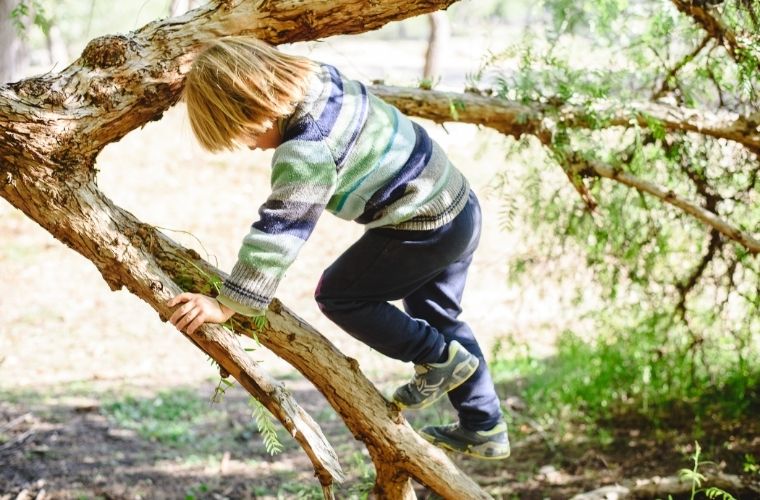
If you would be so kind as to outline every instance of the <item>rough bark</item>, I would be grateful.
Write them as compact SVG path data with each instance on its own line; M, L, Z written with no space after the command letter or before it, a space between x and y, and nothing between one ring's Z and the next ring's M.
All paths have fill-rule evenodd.
M576 128L630 126L632 119L644 128L654 121L660 123L665 129L694 132L716 138L722 138L739 143L755 153L760 154L760 125L754 117L747 117L731 112L714 113L660 103L644 102L629 102L623 109L618 102L598 103L590 110L569 105L562 106L549 116L547 107L539 104L525 104L514 101L471 93L458 93L377 85L371 87L372 92L393 104L405 113L430 119L438 123L458 121L483 125L515 137L525 134L537 135L545 143L551 134L546 120L561 120L567 127ZM591 120L590 112L595 114Z
M430 119L439 123L456 121L487 126L507 135L519 137L523 134L536 135L543 144L550 144L551 132L544 110L539 106L531 106L497 98L477 95L380 86L373 86L372 91L408 114ZM652 119L659 121L666 129L690 131L738 142L756 153L760 153L760 125L735 114L707 114L666 105L650 103L630 104L629 110L615 110L611 107L596 110L606 118L604 126L630 126L632 118L644 127ZM746 248L753 254L760 253L760 241L748 233L727 222L715 213L662 187L635 177L598 162L592 162L570 157L566 166L569 173L608 178L654 196L671 205L676 207ZM586 111L564 106L552 120L561 119L569 126L581 128L590 126Z
M276 44L377 28L386 22L446 7L455 0L409 0L401 9L391 0L250 1L215 2L173 19L156 21L130 34L101 37L90 42L77 60L64 70L0 87L0 194L60 240L92 262L112 289L126 288L149 304L165 320L170 314L165 301L180 291L179 282L188 290L210 294L209 274L220 274L194 252L182 248L162 234L113 204L96 186L94 160L102 147L155 118L178 100L189 62L205 40L225 34L249 33ZM408 498L414 497L409 480L411 476L446 498L488 498L487 494L456 468L440 450L423 441L359 370L357 362L342 355L329 341L275 300L268 313L269 327L257 333L246 319L236 318L238 333L257 335L261 342L302 371L338 411L355 437L366 444L378 471L375 495ZM231 335L218 326L207 325L188 337L275 415L309 455L326 497L332 497L331 482L343 478L336 456L317 425L279 384L269 378L242 350Z

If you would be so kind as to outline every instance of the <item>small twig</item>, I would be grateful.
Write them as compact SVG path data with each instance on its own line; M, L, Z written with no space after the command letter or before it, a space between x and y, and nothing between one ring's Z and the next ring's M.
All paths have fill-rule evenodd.
M673 66L664 78L660 87L653 95L651 99L656 100L660 98L671 89L670 86L670 80L675 77L678 72L687 64L695 58L707 45L712 39L711 35L706 35L698 46L691 52L683 57L677 64Z

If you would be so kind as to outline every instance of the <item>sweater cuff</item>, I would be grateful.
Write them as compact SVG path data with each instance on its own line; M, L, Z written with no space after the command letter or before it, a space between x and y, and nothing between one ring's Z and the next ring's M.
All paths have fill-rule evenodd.
M221 302L237 312L246 315L251 315L249 311L264 311L272 299L276 288L279 283L279 277L265 274L257 269L238 261L233 268L229 276L225 281L220 291ZM231 304L223 301L225 300L233 303Z
M260 309L248 307L242 304L238 303L231 299L221 294L216 297L216 299L218 302L231 309L236 313L245 316L250 317L259 316L265 313L265 309Z

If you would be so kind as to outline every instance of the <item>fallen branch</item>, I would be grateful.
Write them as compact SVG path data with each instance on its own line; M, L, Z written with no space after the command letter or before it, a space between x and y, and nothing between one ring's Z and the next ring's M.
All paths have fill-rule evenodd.
M36 433L36 428L31 428L26 431L22 433L0 446L0 454L3 454L14 448L19 446L30 437Z
M32 416L32 412L28 412L19 416L0 426L0 434L12 429L19 424L25 421Z

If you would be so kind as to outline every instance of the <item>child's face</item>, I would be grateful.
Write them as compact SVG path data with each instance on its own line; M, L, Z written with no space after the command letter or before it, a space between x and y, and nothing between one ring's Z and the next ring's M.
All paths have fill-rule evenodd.
M245 134L237 139L237 141L252 150L259 149L271 149L275 148L281 144L281 136L276 122L273 122L269 129L264 133L256 135Z

